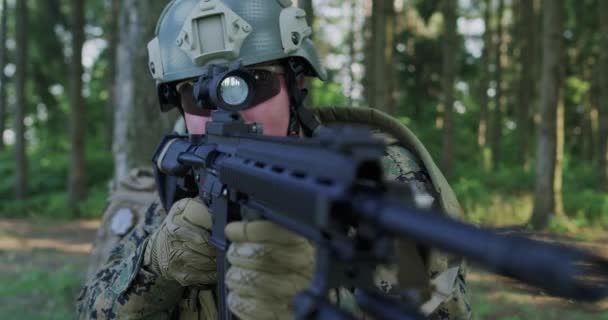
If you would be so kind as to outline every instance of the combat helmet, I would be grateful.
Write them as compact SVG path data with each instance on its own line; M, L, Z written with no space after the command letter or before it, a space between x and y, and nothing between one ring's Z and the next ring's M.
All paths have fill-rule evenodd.
M322 67L316 50L310 38L311 28L307 25L305 11L292 5L292 0L173 0L165 8L158 22L154 38L148 45L150 71L157 84L157 88L162 112L181 105L175 86L178 82L188 79L193 79L205 73L210 65L227 65L239 60L244 67L272 61L289 61L288 67L295 72L325 80L326 74ZM297 95L293 89L289 88L290 96ZM293 104L302 104L296 98Z

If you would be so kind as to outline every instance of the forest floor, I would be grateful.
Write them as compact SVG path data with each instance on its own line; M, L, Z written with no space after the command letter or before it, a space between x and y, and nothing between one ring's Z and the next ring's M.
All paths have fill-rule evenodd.
M99 222L95 220L87 220L63 222L0 219L0 292L0 319L74 319L74 300L85 275L89 251ZM608 300L595 304L582 304L547 296L536 290L515 281L488 273L472 266L468 278L476 319L494 319L501 320L534 319L544 320L555 319L608 319ZM608 233L596 233L585 241L579 241L569 237L549 234L538 234L534 236L550 241L565 242L588 249L594 252L608 257L608 248L605 244L608 240Z

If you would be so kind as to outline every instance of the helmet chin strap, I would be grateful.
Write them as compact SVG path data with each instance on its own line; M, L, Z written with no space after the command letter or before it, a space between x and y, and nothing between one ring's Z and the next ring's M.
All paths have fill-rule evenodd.
M304 88L300 88L298 82L299 79L304 76L304 66L294 58L291 58L286 61L286 79L290 102L290 112L287 136L299 136L301 129L305 136L310 137L313 135L320 124L311 112L303 107L303 103L308 95L308 90Z

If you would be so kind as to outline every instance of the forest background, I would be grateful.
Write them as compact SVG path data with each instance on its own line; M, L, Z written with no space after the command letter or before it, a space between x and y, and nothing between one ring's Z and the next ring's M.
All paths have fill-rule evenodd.
M313 36L330 76L326 82L311 80L308 107L338 106L373 107L390 113L412 129L425 144L451 182L465 210L465 219L471 223L490 226L524 226L566 234L582 240L606 230L608 219L608 0L391 0L381 1L359 0L300 0L298 5L306 10L313 28ZM122 0L1 0L0 39L0 194L0 218L43 220L99 218L108 196L109 180L126 175L131 168L150 164L150 154L162 135L171 131L177 113L161 114L147 63L147 43L153 36L156 21L167 1Z

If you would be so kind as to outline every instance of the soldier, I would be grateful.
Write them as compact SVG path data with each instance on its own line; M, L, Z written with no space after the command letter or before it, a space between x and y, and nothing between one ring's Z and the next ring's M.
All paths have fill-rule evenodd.
M212 65L233 66L246 70L254 80L254 97L250 107L240 113L245 120L264 124L264 134L276 136L312 136L319 122L360 122L375 127L390 143L383 162L388 178L410 185L427 205L456 217L460 210L454 194L422 145L409 131L394 120L374 110L322 109L314 115L301 106L305 97L304 76L314 76L323 80L326 76L310 38L311 30L306 23L304 11L291 6L291 0L173 0L168 4L159 20L155 38L148 45L151 73L156 80L162 110L178 107L184 116L190 134L203 134L211 111L199 108L192 86L201 75L209 74ZM177 199L162 193L162 201L151 204L139 223L132 223L115 234L119 239L102 266L91 276L78 298L79 317L85 319L217 319L215 249L209 244L211 217L204 204L196 198L184 198L175 202L166 215L162 203L171 204ZM284 319L292 317L292 300L296 292L309 286L313 271L313 247L305 240L267 221L239 222L228 224L224 233L232 243L227 254L231 267L226 275L226 284L230 292L226 304L239 319ZM398 264L377 269L377 285L388 294L398 298L418 296L421 310L432 319L470 319L471 314L466 291L464 266L461 260L400 240ZM356 312L347 290L342 290L334 297L344 307ZM222 89L226 99L239 95L241 87L237 84Z
M145 222L145 214L151 204L160 201L155 180L154 171L151 167L138 167L131 170L127 176L117 181L112 181L109 186L109 191L110 195L107 200L107 204L103 213L100 227L98 230L94 244L95 244L89 259L89 266L87 272L87 279L92 278L101 266L103 266L108 259L111 252L121 240L126 235L134 228L140 228ZM176 134L186 135L185 121L181 118L176 121L173 132Z

